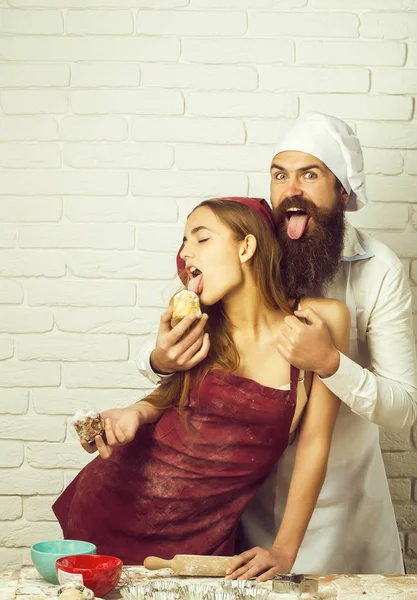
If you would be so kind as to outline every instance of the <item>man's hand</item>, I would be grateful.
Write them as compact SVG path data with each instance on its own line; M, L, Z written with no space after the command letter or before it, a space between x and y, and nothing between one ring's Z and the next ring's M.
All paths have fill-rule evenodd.
M109 458L113 452L113 448L126 444L133 440L140 426L140 412L134 408L129 407L120 409L112 409L102 412L101 416L105 424L105 439L101 436L96 436L93 444L83 440L81 443L82 447L90 454L98 451L103 460Z
M333 343L327 326L312 308L294 311L296 316L286 317L278 339L277 349L283 358L289 363L302 370L315 372L322 378L329 377L335 373L339 367L340 355ZM307 323L302 323L299 319L305 319Z
M279 573L290 573L295 560L282 549L278 547L274 547L270 550L263 549L259 547L255 547L231 559L229 566L226 572L227 574L226 579L235 579L246 580L256 576L257 581L266 581Z
M156 373L163 374L169 374L178 371L182 371L189 370L203 360L207 355L210 347L210 343L208 333L204 333L204 327L208 317L205 313L188 333L185 333L195 321L195 317L193 314L183 319L172 330L170 323L172 315L173 309L171 308L162 314L155 347L151 354L151 366Z

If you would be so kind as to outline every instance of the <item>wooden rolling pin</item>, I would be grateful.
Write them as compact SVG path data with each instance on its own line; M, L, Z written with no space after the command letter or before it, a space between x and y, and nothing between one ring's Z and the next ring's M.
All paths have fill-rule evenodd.
M226 569L228 563L232 557L216 556L188 555L183 555L179 554L174 556L172 560L166 560L156 557L151 556L146 558L144 562L145 569L154 570L165 568L169 568L173 570L175 574L182 575L196 576L223 577L226 575Z

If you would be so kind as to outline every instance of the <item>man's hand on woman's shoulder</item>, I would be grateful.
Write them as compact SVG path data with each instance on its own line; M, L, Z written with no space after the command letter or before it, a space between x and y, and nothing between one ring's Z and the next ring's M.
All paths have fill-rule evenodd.
M334 299L304 299L293 316L286 317L280 332L277 346L278 350L285 360L300 369L317 373L321 378L329 377L337 371L340 361L339 351L345 354L349 350L350 313L346 305Z

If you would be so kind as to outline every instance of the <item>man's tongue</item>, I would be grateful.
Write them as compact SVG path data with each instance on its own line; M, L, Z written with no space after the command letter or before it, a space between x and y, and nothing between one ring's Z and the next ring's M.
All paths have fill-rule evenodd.
M188 282L188 286L187 286L189 291L192 291L197 294L200 294L202 290L202 282L203 276L204 275L200 274L199 275L193 278Z
M287 232L288 236L292 239L299 239L303 234L306 228L309 219L309 215L305 214L301 215L294 215L290 217L288 224Z

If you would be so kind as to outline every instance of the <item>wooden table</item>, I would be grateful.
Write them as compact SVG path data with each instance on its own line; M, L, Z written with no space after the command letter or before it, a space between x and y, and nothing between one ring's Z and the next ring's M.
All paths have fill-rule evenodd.
M319 576L319 593L315 598L319 600L417 600L417 575L399 576L364 575ZM56 598L57 586L50 584L39 575L33 567L24 567L20 571L0 573L0 600L36 600ZM172 573L166 569L151 574L142 567L125 567L120 585L128 583L133 584L150 578L161 577L172 577ZM288 594L270 594L270 600L294 600L297 596ZM105 600L120 600L120 587L107 595ZM301 600L312 600L313 596L303 593ZM185 579L196 582L196 579L179 578L183 583ZM220 580L209 579L204 581L218 582ZM271 584L263 584L267 586Z

